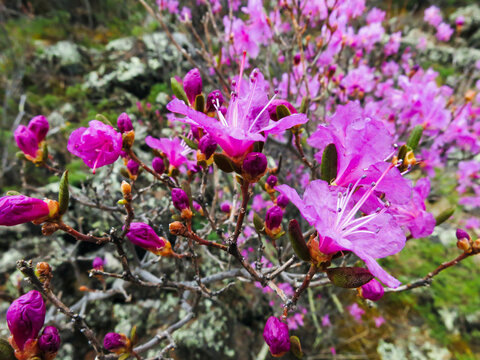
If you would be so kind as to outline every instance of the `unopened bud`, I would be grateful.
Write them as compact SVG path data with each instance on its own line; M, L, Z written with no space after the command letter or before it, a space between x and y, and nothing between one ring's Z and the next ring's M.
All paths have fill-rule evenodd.
M471 252L472 248L471 249L471 244L469 240L465 238L464 238L457 240L457 247L467 253Z
M464 230L460 228L459 227L456 231L456 236L458 240L465 239L467 239L469 242L471 239L468 233Z
M480 250L480 239L478 239L474 241L472 245L472 249L476 252L479 252Z
M171 234L176 235L181 235L184 231L185 227L182 223L178 221L175 221L169 224L169 230Z
M470 102L475 98L476 94L477 93L473 90L469 90L465 93L465 97L464 97L466 102Z
M35 269L35 274L38 279L43 283L47 280L51 279L53 275L52 274L52 269L50 265L46 262L38 262Z
M136 131L132 130L122 134L123 144L123 148L128 149L132 147L134 142L135 136L135 132Z
M245 158L243 162L243 166L242 166L244 174L245 179L251 182L256 182L265 172L267 168L267 158L263 153L253 152L248 154Z
M124 196L130 195L131 193L131 185L125 181L122 181L121 186L121 190Z
M414 154L413 151L408 151L405 156L403 164L407 166L410 165L414 166L417 162Z

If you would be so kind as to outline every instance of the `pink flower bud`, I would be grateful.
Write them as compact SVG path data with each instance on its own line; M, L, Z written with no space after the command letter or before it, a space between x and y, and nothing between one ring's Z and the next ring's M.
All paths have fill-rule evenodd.
M195 68L188 72L185 76L183 80L183 86L188 99L191 105L193 105L195 101L197 95L201 94L202 90L202 81L199 69Z
M38 346L41 351L47 354L53 354L57 353L60 347L61 339L57 328L53 326L46 326L38 340Z
M278 206L274 206L267 210L265 221L265 225L268 230L273 230L278 228L281 224L283 216L283 212L281 208Z
M471 239L468 233L464 230L460 228L459 227L456 231L456 236L458 240L465 239L467 239L469 242Z
M231 206L229 202L223 202L220 206L220 210L225 213L230 213L231 209Z
M47 203L42 200L21 195L16 195L14 196L5 196L0 198L0 225L11 226L36 220L49 215L50 211Z
M253 152L248 154L245 158L243 162L243 170L253 179L258 177L266 171L267 167L267 161L266 156L262 153Z
M96 270L102 270L104 266L104 262L102 258L98 257L95 257L92 263L92 268Z
M213 154L217 148L217 142L211 137L207 134L200 139L198 147L201 152L205 155L206 159L209 159Z
M44 140L49 129L49 125L48 121L45 116L41 115L38 115L31 119L28 125L28 130L35 134L38 143L42 142Z
M21 125L14 131L14 137L18 146L23 153L32 157L32 158L36 158L38 147L38 142L36 134L34 133L25 126Z
M162 158L157 157L153 159L152 164L153 169L159 174L163 174L165 170L165 166L164 162Z
M103 343L104 348L109 351L119 354L126 352L130 342L128 338L123 334L116 333L110 332L105 335Z
M171 191L173 206L174 204L175 208L181 212L185 209L189 208L189 200L187 195L184 190L183 190L179 188L175 188Z
M373 279L364 285L360 287L360 294L363 298L368 299L373 301L377 301L384 296L384 289L382 285L375 279Z
M162 249L166 246L166 241L158 236L152 228L148 225L144 223L138 222L131 222L129 230L126 234L126 237L134 244L138 246L147 250L155 253Z
M127 163L127 168L131 175L137 175L139 170L139 164L133 160L129 160Z
M69 139L67 147L68 151L82 159L86 165L93 169L93 173L95 173L96 168L111 164L117 160L122 149L122 135L114 130L111 126L96 120L91 120L88 128L82 127L72 132Z
M277 197L277 205L284 209L285 209L287 205L288 205L290 201L289 202L289 198L282 194Z
M207 112L213 112L217 110L217 108L220 108L224 102L224 99L222 94L219 90L215 90L208 94L207 99Z
M127 113L123 112L124 113L120 114L117 120L117 127L120 132L123 133L133 130L133 128L131 120Z
M40 293L35 290L33 290L20 297L13 302L8 309L6 314L7 324L15 343L20 350L23 350L26 342L31 339L36 339L40 330L43 326L45 318L46 310L44 302Z
M278 179L275 175L271 175L267 178L266 183L270 186L268 187L272 188L277 184L278 180Z
M275 317L272 316L268 318L265 326L263 334L264 339L270 349L270 352L275 356L279 356L289 351L291 345L290 341L288 325Z

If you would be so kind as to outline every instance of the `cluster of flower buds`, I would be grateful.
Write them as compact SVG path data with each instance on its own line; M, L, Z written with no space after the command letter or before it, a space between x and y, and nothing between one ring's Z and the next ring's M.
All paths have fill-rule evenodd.
M44 161L43 156L43 146L44 140L49 129L49 124L47 120L42 114L31 119L28 126L21 125L14 131L14 136L18 146L24 154L26 158L33 162L38 163Z
M51 360L55 358L60 346L60 337L57 329L52 326L45 327L41 335L39 336L40 331L44 324L46 311L45 305L41 295L38 291L33 290L13 301L6 313L7 324L11 334L9 341L15 352L16 358L20 360L27 360L37 357L42 360Z
M122 140L123 148L128 149L132 147L135 138L135 134L131 120L127 113L123 112L125 113L120 114L118 118L117 119L117 128L120 132L122 135Z
M465 230L458 228L456 232L457 242L457 247L462 250L466 253L471 253L472 251L476 253L480 252L480 239L474 240L472 240L470 236Z

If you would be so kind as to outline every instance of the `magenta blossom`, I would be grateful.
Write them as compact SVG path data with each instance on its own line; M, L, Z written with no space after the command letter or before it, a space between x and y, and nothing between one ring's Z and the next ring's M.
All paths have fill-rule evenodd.
M183 84L184 90L191 105L195 104L195 99L197 95L201 94L202 90L202 80L201 75L199 69L195 68L188 72L185 76L183 80Z
M42 200L21 195L17 195L13 196L5 196L0 198L0 225L7 226L12 226L36 220L48 216L50 211L47 203Z
M20 297L13 302L8 309L6 314L7 324L15 343L20 350L23 350L25 345L28 340L36 340L40 330L43 326L45 318L46 310L44 302L40 293L35 290L33 290Z
M274 98L268 100L267 94L268 84L261 73L257 70L253 71L248 82L243 79L244 56L238 80L235 84L235 89L225 116L221 112L218 104L214 103L219 121L214 120L203 113L193 110L180 100L175 99L167 105L167 110L186 116L178 121L201 127L219 144L226 154L232 157L239 157L250 151L253 144L257 141L265 141L267 134L279 134L296 125L306 123L308 120L305 114L294 114L275 122L270 119L268 108Z
M387 204L366 216L356 217L360 209L374 192L378 185L382 180L381 176L376 183L364 191L362 196L353 206L351 203L352 197L357 188L359 181L353 186L349 186L346 192L342 194L342 189L334 186L329 186L325 181L317 180L310 182L307 186L302 200L294 189L286 185L281 185L274 188L287 197L297 207L302 215L318 232L319 250L325 254L333 254L339 251L350 250L365 262L370 272L389 287L395 288L399 286L400 282L385 271L375 260L381 258L398 253L404 247L406 239L402 230L388 210Z
M93 169L93 174L97 168L114 163L118 158L122 149L122 135L116 131L110 126L96 120L91 120L88 128L82 127L72 132L69 139L67 147L68 151L82 159L87 166Z
M344 187L354 183L363 176L359 183L364 185L369 184L379 178L381 174L389 165L384 161L394 154L393 140L382 122L364 116L362 107L357 102L351 102L344 106L338 106L337 111L331 117L327 118L328 125L320 125L307 141L309 145L321 150L314 155L318 162L322 161L323 151L327 145L334 143L337 153L337 176L333 184ZM382 183L376 187L377 191L385 193L388 200L394 203L403 204L410 200L411 189L408 181L404 179L396 168L392 168L383 179Z
M288 325L280 320L276 317L270 316L266 322L263 334L264 339L270 349L270 352L275 356L280 356L286 352L290 350L291 345L290 341Z
M409 202L403 205L392 205L390 210L399 224L406 227L414 238L420 238L428 236L432 233L435 227L436 221L433 215L426 211L425 201L430 191L430 182L428 178L423 178L418 180L416 185L413 190L412 197Z
M371 281L366 284L362 285L360 289L360 294L363 298L368 299L373 301L377 301L383 297L384 293L384 289L382 285L375 279L372 279Z
M178 138L171 139L167 138L160 138L158 139L148 135L145 141L148 146L155 149L159 150L164 153L168 160L170 165L175 168L179 168L182 164L186 164L189 169L195 169L195 163L187 159L187 155L193 152L194 150L187 146L184 140L181 140Z
M28 125L28 130L35 134L38 143L40 143L44 140L49 129L49 125L48 121L45 116L41 115L40 115L33 117L30 121Z
M14 137L18 146L22 152L26 155L30 156L32 158L37 158L37 151L39 147L38 141L36 135L25 126L20 124L14 133Z
M347 307L348 311L357 322L362 322L362 316L365 312L357 303L353 303L353 304Z

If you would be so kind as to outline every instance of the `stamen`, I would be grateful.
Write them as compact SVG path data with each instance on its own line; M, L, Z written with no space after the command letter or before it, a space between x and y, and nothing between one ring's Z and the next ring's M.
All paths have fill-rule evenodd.
M249 133L252 129L254 125L263 113L273 101L276 98L277 94L274 94L267 104L265 106L259 113L251 124L248 130Z

